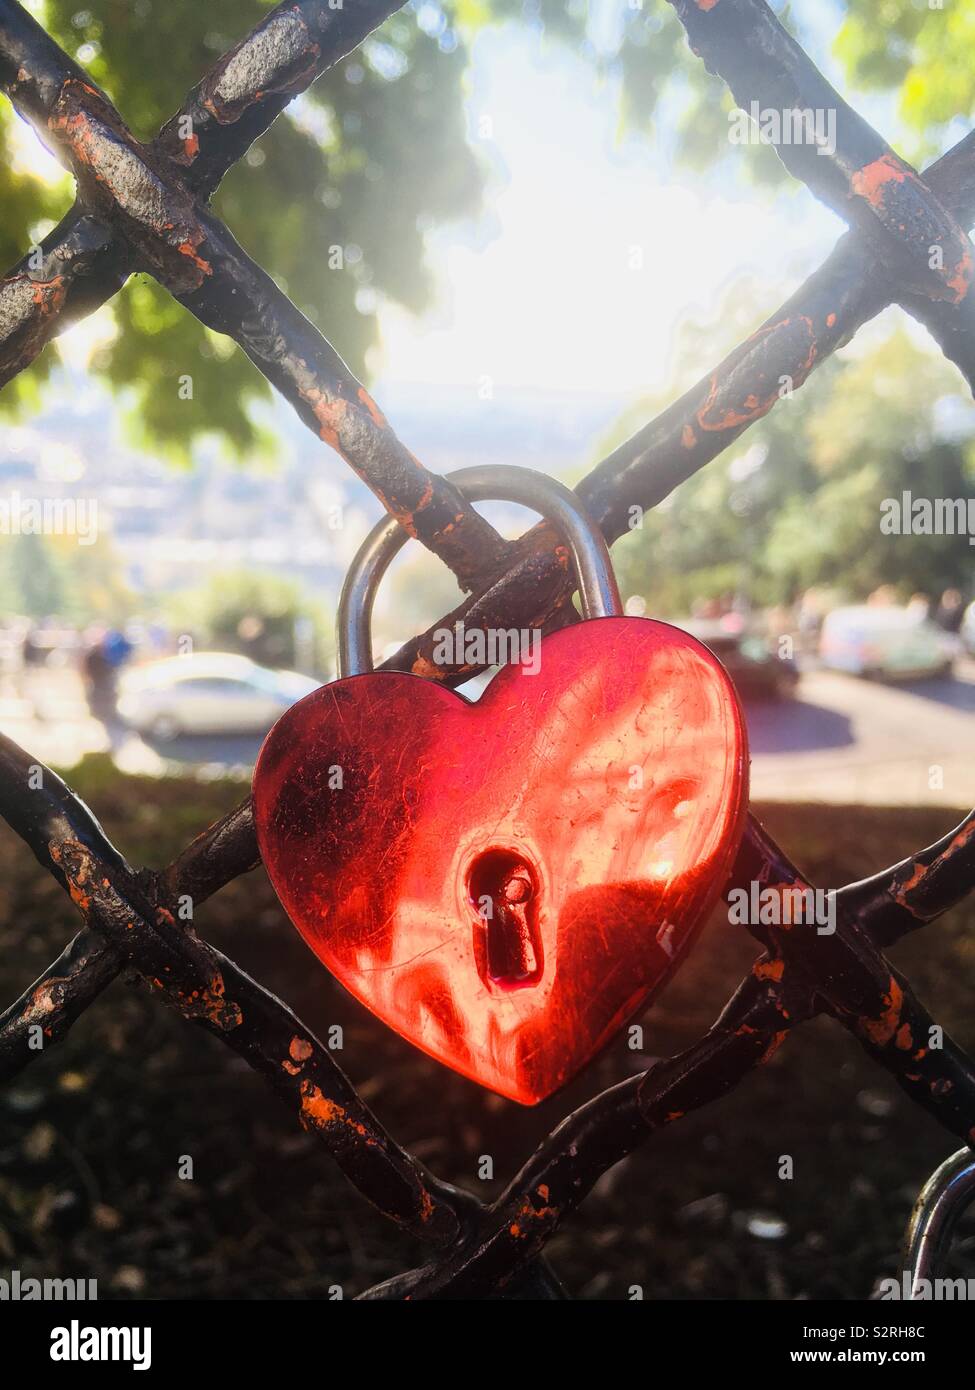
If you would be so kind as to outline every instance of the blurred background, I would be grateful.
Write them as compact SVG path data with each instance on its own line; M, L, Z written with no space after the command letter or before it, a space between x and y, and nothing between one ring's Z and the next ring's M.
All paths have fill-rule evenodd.
M843 224L782 172L771 148L729 142L730 98L693 55L664 0L414 0L287 110L216 194L217 213L363 378L404 442L437 472L472 463L524 463L572 483L751 333L825 259ZM0 730L71 777L122 832L122 849L156 864L239 795L265 732L286 706L334 673L333 611L347 563L381 510L374 496L290 413L231 342L202 328L147 277L135 277L110 304L62 336L0 398ZM881 526L888 498L969 499L975 490L975 410L959 375L909 317L892 307L613 549L627 609L687 625L725 661L746 702L754 792L797 860L827 884L870 872L943 832L975 799L975 516L970 534L892 534ZM749 1197L749 1154L736 1157L732 1187L709 1118L685 1141L658 1215L711 1193L713 1200L674 1227L674 1268L661 1253L660 1288L693 1293L865 1293L926 1170L951 1147L924 1119L883 1180L859 1178L858 1144L883 1140L902 1103L833 1033L763 1075L742 1132L754 1136L779 1095L809 1093L803 1125L840 1126L833 1178L815 1177L799 1222L774 1211L781 1183ZM119 1293L166 1292L175 1214L129 1222L132 1162L150 1175L160 1120L140 1111L131 1155L113 1120L141 1066L126 1045L150 1026L129 992L99 1023L85 1016L67 1049L32 1071L0 1137L0 1247L52 1261L95 1244ZM936 156L967 131L975 96L966 60L975 31L972 11L897 0L801 0L774 7L844 96L916 164ZM270 8L257 0L34 1L28 8L110 93L139 136L150 137L212 61ZM6 104L0 110L0 256L11 265L69 209L73 183ZM11 999L62 944L71 919L4 832L2 985ZM450 575L419 547L407 547L383 584L373 637L380 656L453 607L459 595ZM449 1077L457 1123L410 1137L459 1179L500 1106L515 1155L540 1121ZM653 1045L664 1053L701 1031L744 966L724 943L690 962ZM264 883L246 931L257 969L322 1027L345 1005L303 998L304 948L280 955L281 914ZM155 1056L162 1082L206 1089L235 1065L166 1018ZM385 1101L390 1073L442 1087L445 1077L357 1012L374 1066L352 1074ZM318 1258L282 1212L259 1222L278 1289L293 1256L294 1291L316 1291ZM272 1197L220 1127L194 1140L263 1213ZM960 913L926 969L944 992L971 958L970 921ZM825 1233L831 1194L855 1180L867 1184L838 1258ZM598 1256L584 1240L572 1253L577 1289L612 1297ZM347 1221L360 1279L382 1278L381 1242ZM212 905L214 934L236 956L233 892ZM231 1078L222 1124L254 1102L249 1080ZM261 1144L304 1144L252 1109ZM229 1292L230 1255L190 1286ZM532 520L515 507L486 508L511 536ZM686 1229L700 1234L702 1263L687 1274ZM317 1209L326 1228L337 1199L323 1177ZM785 1276L782 1241L800 1261ZM617 1238L629 1239L621 1194Z
M412 3L289 108L219 190L217 210L367 382L402 438L433 469L516 460L573 482L744 338L824 259L841 223L783 175L770 147L729 143L731 100L692 57L668 5L625 0L540 4ZM61 767L104 751L126 772L247 775L263 734L283 707L333 672L333 612L344 569L380 507L363 485L301 425L231 342L202 328L148 278L135 277L111 304L73 328L0 397L5 423L0 452L0 728ZM884 534L883 500L972 495L975 412L959 376L901 310L892 307L703 473L682 487L614 550L629 610L688 624L726 660L749 705L756 793L775 798L965 805L975 799L972 740L975 554L967 535ZM961 134L972 91L957 55L962 14L888 0L882 30L869 3L792 4L783 15L835 84L911 158L922 162ZM32 9L109 90L142 135L156 128L205 66L267 8L259 3L76 5L46 0ZM70 205L72 184L26 125L3 107L0 252L10 263ZM406 550L380 594L375 639L381 653L451 608L459 595L447 571L416 546ZM56 500L75 510L75 533L34 534L25 507ZM532 518L501 507L492 518L512 535Z

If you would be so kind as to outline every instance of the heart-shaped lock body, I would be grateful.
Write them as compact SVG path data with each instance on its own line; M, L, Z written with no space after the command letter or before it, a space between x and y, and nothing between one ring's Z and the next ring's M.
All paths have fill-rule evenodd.
M649 619L604 617L556 632L542 640L536 674L517 664L500 670L476 704L422 677L395 673L361 673L325 686L290 709L268 735L253 781L256 822L262 858L284 908L314 952L347 988L402 1036L448 1066L520 1103L536 1103L570 1079L667 979L686 952L722 887L742 833L747 787L746 739L740 707L727 674L709 651L681 630Z

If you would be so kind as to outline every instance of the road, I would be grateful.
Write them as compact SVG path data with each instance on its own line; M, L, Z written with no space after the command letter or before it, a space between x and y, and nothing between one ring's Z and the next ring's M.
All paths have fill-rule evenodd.
M839 804L942 805L957 808L975 806L975 661L960 662L955 679L924 680L902 685L884 685L822 670L804 671L795 701L749 707L747 711L752 755L752 796L757 800L830 802Z
M899 686L877 684L822 670L804 670L796 699L777 703L750 704L746 709L752 754L751 793L756 800L966 807L975 804L975 661L961 663L955 679L921 681ZM44 762L68 769L87 753L110 751L122 770L157 775L190 771L197 775L232 775L247 779L261 741L260 736L185 738L166 745L151 743L121 729L112 735L87 713L80 683L72 671L33 672L34 682L27 690L9 683L0 689L0 729Z

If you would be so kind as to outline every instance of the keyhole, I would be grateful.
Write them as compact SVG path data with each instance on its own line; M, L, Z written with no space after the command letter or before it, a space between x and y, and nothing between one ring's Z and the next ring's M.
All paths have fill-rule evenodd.
M538 922L539 895L535 873L524 857L515 851L496 849L481 854L474 862L468 874L469 897L478 915L476 955L483 972L492 983L503 988L518 988L536 984L540 976L542 964Z

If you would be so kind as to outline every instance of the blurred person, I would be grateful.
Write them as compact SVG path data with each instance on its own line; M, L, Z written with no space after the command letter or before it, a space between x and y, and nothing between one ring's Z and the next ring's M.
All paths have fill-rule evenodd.
M955 588L947 588L943 593L934 614L934 622L943 630L952 634L957 634L961 627L964 611L964 602L961 592Z
M117 672L131 657L133 650L133 644L124 633L116 629L107 631L102 641L102 647L106 662Z
M41 629L37 623L31 621L25 629L20 646L19 694L22 700L30 707L35 718L42 718L42 709L40 699L43 688L43 673L50 649L41 641Z
M46 658L47 650L39 638L39 628L32 622L25 631L22 643L22 663L25 668L33 668L44 665Z
M912 595L907 605L907 612L919 622L926 621L930 614L931 602L926 594L919 592Z
M107 725L116 720L117 685L117 666L110 660L105 647L105 638L101 637L90 644L82 657L82 675L86 697L92 716Z
M800 650L814 653L818 645L820 631L827 607L822 592L814 588L809 588L799 597L796 608L796 623Z

